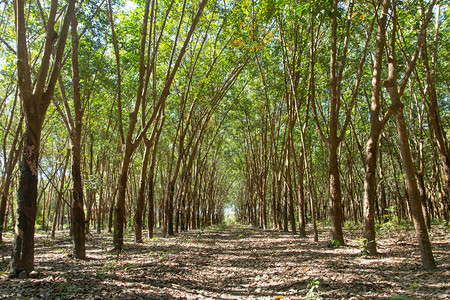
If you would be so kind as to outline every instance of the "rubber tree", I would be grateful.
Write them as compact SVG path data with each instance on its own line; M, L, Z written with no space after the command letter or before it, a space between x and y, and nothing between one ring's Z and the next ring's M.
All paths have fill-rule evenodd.
M68 1L65 15L58 34L55 30L55 26L59 8L57 0L51 1L47 20L45 25L46 31L42 57L38 60L40 64L36 78L32 79L32 73L33 66L30 62L27 37L27 13L25 9L25 0L16 0L14 8L15 12L16 32L17 62L18 82L25 119L24 143L20 166L20 175L18 189L17 217L13 248L12 261L13 272L11 276L17 275L23 271L30 272L34 270L34 242L35 222L37 210L38 182L38 169L41 133L47 109L54 94L55 88L60 71L69 28L75 7L76 0Z
M386 30L387 16L390 5L390 0L383 0L382 7L378 17L378 25L372 77L372 93L370 105L370 128L369 137L366 143L365 152L365 170L364 193L364 226L365 250L371 255L377 254L375 236L375 205L377 198L377 182L376 178L377 164L377 158L380 134L392 113L392 109L390 109L383 119L380 119L380 112L381 106L380 101L380 97L382 85L381 78L383 57L385 54L384 50L386 43Z
M329 171L330 213L332 228L332 242L343 246L344 241L342 225L343 221L342 197L339 160L338 154L340 145L345 137L346 131L351 119L351 113L357 98L367 51L372 32L373 22L368 31L358 68L354 87L351 92L350 103L346 105L346 112L340 111L345 104L340 99L344 97L341 92L343 75L347 60L347 55L350 37L353 13L354 1L349 1L346 15L347 19L344 25L344 31L342 44L338 49L338 25L340 0L333 0L331 10L331 27L330 50L329 103L328 128L328 133L326 137L320 124L315 99L312 104L314 121L319 134L326 146L328 151ZM342 113L345 117L344 123L339 120ZM339 54L337 50L341 50Z
M72 70L73 113L70 107L62 80L60 77L60 88L65 108L65 112L61 109L56 101L54 101L56 107L63 119L68 130L72 148L72 167L71 171L72 177L72 190L71 217L70 223L71 225L71 232L73 244L73 254L75 258L82 259L86 259L85 234L85 224L84 202L83 185L81 173L81 151L82 147L81 143L83 124L83 116L86 106L82 104L81 98L80 87L79 53L78 48L79 47L78 22L75 13L72 19L71 35L72 49L71 47Z
M436 264L433 254L427 228L422 209L420 193L418 187L416 177L416 170L411 152L406 121L403 114L403 110L404 104L400 101L408 81L410 75L415 66L418 57L425 37L425 30L432 14L435 1L431 0L427 13L419 32L417 45L408 65L400 85L398 85L398 65L395 52L396 48L397 23L396 2L392 4L393 15L392 20L393 23L389 48L390 51L388 56L389 74L387 80L383 83L389 94L391 100L392 106L397 107L393 114L396 124L402 162L404 172L406 180L406 187L410 203L410 208L413 221L415 228L422 260L422 264L425 269L432 270L436 268Z
M447 137L447 133L444 128L438 102L438 94L436 88L436 65L438 52L439 30L439 21L440 9L437 5L436 14L435 34L433 40L431 55L431 63L427 48L426 37L424 40L421 51L422 55L422 59L426 74L427 90L426 94L428 99L425 102L428 108L428 114L432 129L435 137L441 160L445 176L445 187L447 195L444 200L443 209L444 216L448 219L450 208L449 202L450 190L450 145Z

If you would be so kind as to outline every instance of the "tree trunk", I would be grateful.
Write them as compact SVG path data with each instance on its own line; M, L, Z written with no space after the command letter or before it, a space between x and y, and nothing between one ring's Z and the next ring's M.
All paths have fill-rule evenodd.
M167 229L167 233L170 237L174 235L173 216L174 209L173 205L175 188L175 183L174 181L170 181L169 186L167 204L166 212L168 231Z
M294 203L293 188L293 183L291 177L291 172L289 167L288 165L287 174L287 179L289 183L288 182L287 186L289 189L289 195L288 193L289 199L289 217L291 225L291 229L292 233L296 234L296 227L295 214Z
M148 237L150 241L153 237L153 234L155 225L154 214L154 206L155 208L154 199L154 167L152 166L151 165L150 170L148 176L148 189L147 193L148 203Z
M368 254L373 255L377 253L376 245L375 218L375 203L377 198L376 167L376 159L379 134L371 131L370 137L366 144L366 166L364 186L364 237L365 241L364 250L368 252Z
M380 217L379 221L380 223L384 223L388 221L387 218L387 207L388 207L386 199L386 189L385 184L383 160L382 149L382 139L380 139L379 152L379 179L380 177L379 186L379 200L378 202L380 206Z
M443 213L448 217L449 210L448 199L450 196L450 147L447 138L447 134L441 123L439 111L439 106L437 100L437 95L435 83L436 79L435 70L435 65L437 58L438 41L440 8L441 7L437 6L436 13L436 19L435 34L433 44L432 63L429 62L426 40L425 38L422 47L422 58L426 73L428 101L424 101L428 106L429 119L431 124L438 148L445 175L445 189L446 196L442 198L443 209Z
M16 230L13 249L12 264L14 271L17 275L23 271L31 272L34 268L34 243L35 221L37 210L37 198L38 168L40 141L41 125L27 122L25 133L24 147L20 167L20 174L17 201L17 211Z
M404 171L406 178L407 189L410 202L410 207L415 227L421 253L423 267L428 270L432 270L436 268L436 264L434 259L426 225L422 209L420 194L417 186L417 182L415 176L415 168L410 150L408 134L406 124L403 115L403 110L401 109L394 114L396 121L397 130L399 139Z
M97 225L96 231L99 235L102 231L103 219L104 201L104 188L103 183L100 188L99 195L99 201L97 213ZM100 178L103 178L103 170L102 173L102 177Z
M40 140L42 127L47 109L53 96L56 83L59 74L68 32L75 5L75 0L69 0L65 16L61 26L60 34L55 36L54 31L58 1L52 1L48 17L44 49L37 78L34 85L31 76L31 69L29 63L27 41L27 30L25 4L24 0L16 0L14 7L16 27L18 83L22 100L22 107L26 120L26 127L24 135L24 144L22 157L20 165L20 174L17 201L17 217L12 258L12 266L16 275L23 271L31 272L34 268L34 242L35 222L37 210L38 165L39 161ZM49 61L53 56L53 66ZM58 39L54 48L56 38Z
M277 182L275 173L273 173L272 180L272 201L271 205L273 228L277 228L277 191Z
M283 216L282 197L282 183L281 179L281 171L276 172L280 174L277 175L277 182L276 186L277 192L276 202L277 206L276 210L277 214L277 222L278 220L277 228L278 230L282 230L283 228L283 220L282 216Z
M342 227L343 218L341 200L341 188L339 167L338 154L339 141L337 133L339 122L338 117L340 96L338 90L337 57L337 30L338 26L337 21L337 12L339 0L334 0L333 5L333 13L331 29L330 74L330 104L329 127L329 136L327 142L328 149L329 169L330 208L330 213L332 224L332 236L333 242L337 241L340 245L344 245L344 241Z
M156 164L157 152L159 140L160 135L162 131L163 125L165 121L165 117L163 115L160 126L157 130L154 142L154 146L153 148L151 162L147 180L148 184L147 199L148 197L148 238L151 240L153 237L153 232L155 225L155 205L154 201L155 189L155 181L154 177Z
M5 170L4 179L1 192L0 209L0 245L2 242L2 236L6 219L7 205L9 194L10 186L12 182L13 178L13 172L19 158L22 151L23 144L23 140L19 141L19 137L22 131L22 127L23 117L21 117L20 121L15 134L13 142L10 149L7 161L5 163Z
M56 231L56 227L58 222L58 217L61 213L61 206L62 200L64 196L63 190L66 176L62 176L60 184L60 188L56 202L56 206L54 215L53 222L51 237L55 238ZM67 167L70 159L69 155L69 151L68 151L64 166L63 173L64 174L66 173Z
M72 160L73 158L72 166L73 188L72 196L71 219L71 230L73 237L73 247L74 245L73 253L74 257L80 259L86 259L85 236L85 216L83 206L83 188L82 184L80 163L81 157L81 148L74 146L73 149Z
M401 94L397 86L397 61L395 57L395 46L396 42L395 35L393 33L390 48L391 52L388 58L389 68L389 74L388 78L384 83L391 99L392 106L398 107L394 113L399 141L404 173L406 177L406 186L410 204L411 213L416 231L423 267L428 270L432 270L436 268L436 263L434 259L428 232L423 215L419 190L417 186L416 176L416 172L410 149L408 133L405 119L403 115L403 105L401 102ZM394 6L394 11L393 24L394 22L393 32L396 33L396 12ZM421 38L419 35L419 44Z
M284 188L284 195L283 200L284 198L283 213L283 220L284 224L283 229L284 232L288 232L289 231L288 224L288 193L289 195L288 189L288 185L285 181Z
M344 245L343 231L342 228L343 218L341 200L341 186L339 174L339 170L337 154L337 145L331 145L335 143L331 143L329 151L330 173L330 213L332 224L332 236L333 242L338 241L339 245Z
M298 200L299 222L299 236L302 237L306 237L306 215L305 210L306 202L304 189L303 176L304 178L303 157L300 162L298 173L299 176L298 181L298 194L299 202Z
M126 190L128 175L129 164L131 163L131 154L125 150L122 161L121 171L119 180L118 189L117 199L114 208L114 222L113 242L115 251L119 253L123 250L123 239L125 220L125 208Z
M143 212L145 204L145 197L147 173L148 164L151 151L149 142L145 141L145 150L140 177L140 184L137 199L135 217L134 215L135 237L135 242L139 243L143 243L142 232L143 216Z
M77 22L75 15L74 14L72 21L72 64L74 109L75 119L72 138L72 173L73 187L71 213L71 229L73 240L73 254L75 258L82 259L86 258L85 236L86 232L83 189L81 173L81 144L82 124L83 110L81 102L80 89L80 81L78 57L78 45Z

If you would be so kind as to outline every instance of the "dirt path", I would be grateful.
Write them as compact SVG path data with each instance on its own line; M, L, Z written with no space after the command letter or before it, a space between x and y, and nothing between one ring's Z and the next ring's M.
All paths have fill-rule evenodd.
M11 249L10 240L0 248L0 275L0 298L13 299L35 298L40 299L389 299L393 296L402 296L411 299L450 299L450 249L448 229L436 228L431 232L436 260L440 267L434 272L426 272L419 266L420 257L411 230L384 234L379 241L380 257L361 256L360 241L360 232L356 230L346 232L348 246L333 248L326 246L329 239L326 229L321 232L319 243L314 243L311 237L301 239L291 234L239 226L233 226L222 229L183 233L171 238L158 237L144 244L131 243L132 237L128 236L124 253L119 256L108 254L107 249L113 245L108 235L92 235L88 240L88 261L77 261L70 257L70 240L67 234L54 240L42 235L37 238L36 265L41 274L37 279L15 280L7 279L6 271Z

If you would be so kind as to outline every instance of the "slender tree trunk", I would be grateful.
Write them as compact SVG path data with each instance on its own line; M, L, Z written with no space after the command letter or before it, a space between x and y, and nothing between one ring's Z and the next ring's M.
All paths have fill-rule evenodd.
M155 188L154 177L154 170L155 166L153 160L148 174L147 183L148 181L148 189L147 193L148 203L148 214L147 218L148 226L148 237L150 241L153 237L154 230L155 224L154 214L155 214L154 192Z
M379 138L382 130L390 115L389 112L381 122L380 117L380 97L382 84L381 83L382 62L386 43L386 25L388 12L390 5L390 0L383 0L382 9L378 24L378 31L376 41L376 49L372 79L372 94L370 110L370 131L368 140L366 144L365 153L366 151L365 168L364 197L364 237L366 241L365 249L371 256L377 253L376 243L375 222L375 204L377 200L377 181L376 177L378 148L379 144Z
M384 84L390 96L392 105L398 107L394 113L399 141L401 156L403 164L403 168L406 179L406 186L408 195L410 202L410 208L415 228L421 254L423 268L431 270L436 269L436 264L434 259L427 229L422 209L420 195L416 179L416 172L411 153L407 128L403 113L403 105L401 101L401 93L397 86L398 71L395 55L395 46L396 42L395 35L397 23L396 22L396 11L394 6L393 31L390 48L391 52L388 58L389 68L389 75ZM419 36L419 47L423 36Z
M364 227L365 249L370 255L374 255L377 253L375 235L375 203L377 198L376 187L376 158L378 142L378 133L370 134L369 139L366 144L366 168L364 186Z
M396 121L397 130L399 139L402 156L404 170L406 177L407 189L410 202L410 208L416 230L416 234L419 242L419 247L421 252L422 262L425 269L431 270L436 268L436 264L434 259L426 225L422 209L420 195L415 176L415 168L410 150L408 134L406 124L403 115L403 111L400 110L394 114Z
M104 201L104 188L103 183L100 188L99 195L99 201L97 213L97 230L96 230L99 235L102 231L103 221ZM103 178L103 170L102 173L102 177L100 178Z
M19 140L20 135L22 130L23 117L21 117L19 124L17 128L11 148L8 156L8 160L5 162L6 166L5 168L6 170L1 192L0 209L0 245L2 242L2 236L6 219L7 205L9 194L10 187L13 179L13 172L19 158L22 151L23 144L23 140Z
M428 112L429 118L437 144L445 176L445 196L442 200L444 214L448 217L449 209L448 199L450 196L450 149L447 137L447 133L441 123L436 88L435 64L437 59L438 41L440 22L440 7L437 5L436 14L436 19L435 32L433 44L433 50L430 65L426 40L425 38L422 47L422 58L426 73L428 101L424 101L428 106Z
M73 241L73 254L75 258L82 259L86 258L85 236L86 232L85 224L84 199L81 172L81 144L82 124L83 110L81 102L80 87L80 81L78 57L78 43L77 20L74 14L72 21L72 62L74 109L75 119L72 140L72 172L73 188L72 195L71 218L71 229Z
M62 176L60 184L59 192L57 194L56 206L53 220L53 224L51 236L53 238L55 238L56 231L56 227L58 223L58 217L61 213L61 205L64 195L63 191L64 189L65 180L66 176ZM63 174L65 174L67 169L68 164L70 159L69 155L69 151L68 151L63 170Z
M305 211L306 202L304 188L304 184L303 180L304 174L303 161L303 157L300 162L298 173L299 176L298 181L298 196L299 202L298 200L299 222L299 236L302 237L306 237L306 209Z
M340 245L344 245L343 231L342 228L343 219L341 199L341 188L339 166L338 153L339 141L337 133L339 123L338 119L339 99L340 96L338 92L337 55L337 30L338 26L337 21L337 12L339 0L334 0L333 9L333 15L331 29L331 47L330 70L330 106L329 129L328 148L329 172L330 206L330 213L332 224L332 237L333 241L338 241Z
M143 214L145 203L145 194L147 182L146 183L147 175L147 170L151 151L149 142L145 140L145 150L144 157L141 170L140 181L140 185L138 193L136 206L136 210L134 218L135 234L135 240L138 244L143 242L142 234Z
M167 220L167 224L168 228L167 233L169 236L173 236L174 234L173 214L174 210L173 203L175 188L175 183L172 179L169 183L168 195L166 212Z
M282 184L281 175L281 171L276 172L280 174L277 175L277 182L276 186L277 192L276 202L277 206L276 210L277 212L277 219L278 223L277 226L278 230L282 230L283 228L283 218L282 195L282 191L283 189Z
M341 201L341 186L339 174L339 168L337 154L337 145L332 145L335 143L331 142L329 149L330 175L330 213L332 224L332 237L333 241L337 240L339 243L339 245L344 245L343 231L342 229L343 217Z
M272 178L272 201L271 205L273 228L277 228L277 191L277 182L275 173L273 173Z
M113 220L114 228L114 237L113 241L114 247L116 251L121 252L123 248L123 239L125 220L125 215L126 211L125 209L126 189L128 176L128 172L129 166L131 162L131 153L125 151L122 161L121 171L119 179L118 189L117 200L114 206L114 222Z
M73 149L72 160L73 158L72 165L73 189L72 194L71 221L71 230L73 237L73 247L74 245L73 253L74 257L80 259L86 259L85 236L86 231L85 226L85 216L83 206L83 188L82 184L80 163L81 159L81 149L74 145Z
M155 189L155 180L154 178L158 145L160 135L162 131L163 126L165 119L163 116L159 129L157 130L153 148L150 167L147 180L148 184L147 199L148 197L148 238L151 240L153 237L153 232L155 225L155 205L154 201Z
M380 204L380 217L379 222L382 223L387 222L387 218L386 218L388 213L387 211L386 190L384 174L383 155L382 148L383 142L382 144L383 139L380 139L379 152L379 179L380 177L379 186L379 199L378 203Z
M296 227L295 214L294 203L293 188L292 188L294 183L292 182L291 173L289 166L288 167L287 174L287 178L288 182L287 186L289 189L288 198L289 196L289 217L291 228L292 233L296 234Z
M285 181L284 186L284 192L283 203L284 201L283 208L283 220L284 224L283 229L284 232L288 232L289 231L288 224L288 200L289 196L288 185Z

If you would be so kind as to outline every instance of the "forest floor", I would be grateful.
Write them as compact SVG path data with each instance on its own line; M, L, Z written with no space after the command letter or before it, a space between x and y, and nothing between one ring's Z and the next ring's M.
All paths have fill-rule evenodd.
M235 225L201 231L192 231L178 234L174 237L165 238L158 235L152 240L142 244L134 243L132 234L127 236L124 252L118 256L108 253L113 241L108 234L93 234L88 236L87 247L88 260L80 261L71 258L71 241L67 232L60 233L55 240L42 233L36 235L35 269L40 272L38 279L8 279L8 266L10 258L12 236L6 232L5 243L0 246L0 298L9 299L258 299L450 299L450 229L442 226L434 226L430 233L438 269L433 272L424 271L420 265L420 255L412 229L386 229L378 235L379 256L374 257L362 255L361 228L346 228L345 233L347 246L328 247L330 239L329 228L320 227L319 242L315 243L309 229L307 239L288 233Z

